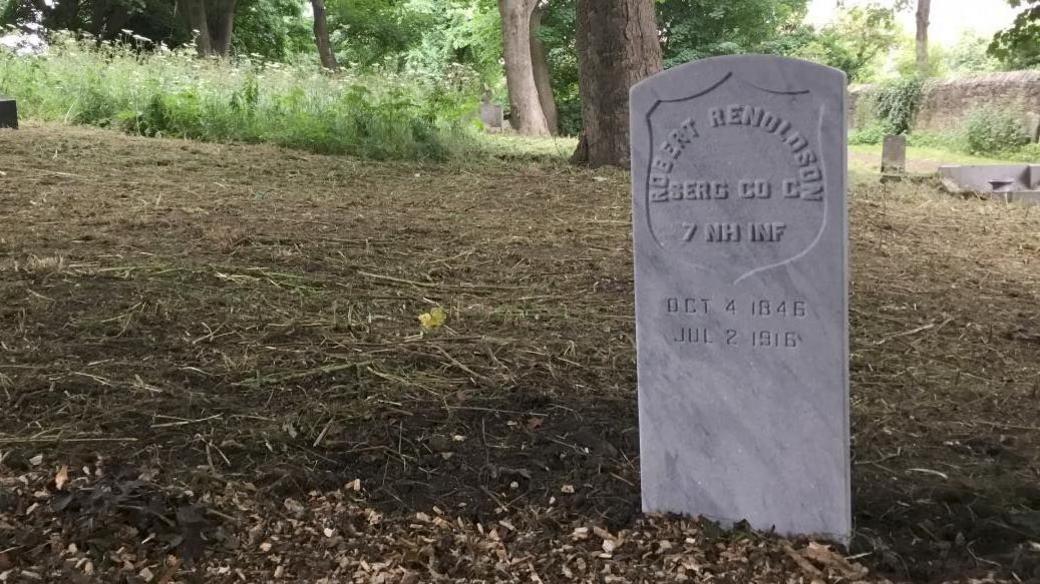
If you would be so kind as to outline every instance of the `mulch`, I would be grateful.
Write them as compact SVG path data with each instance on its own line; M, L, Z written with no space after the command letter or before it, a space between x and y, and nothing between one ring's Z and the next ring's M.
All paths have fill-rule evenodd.
M264 147L136 138L105 131L31 123L0 138L0 582L661 582L1040 581L1037 399L1040 387L1040 215L1027 208L950 197L928 182L879 185L873 177L857 175L852 193L852 413L856 534L848 547L674 517L642 516L639 503L628 188L624 172L577 169L556 161L512 159L441 165L367 162ZM427 331L418 319L440 306L447 316L443 325Z

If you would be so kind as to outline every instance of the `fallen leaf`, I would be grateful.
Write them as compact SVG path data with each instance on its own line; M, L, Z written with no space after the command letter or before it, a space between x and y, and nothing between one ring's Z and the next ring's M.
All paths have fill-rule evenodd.
M175 576L181 565L181 559L174 557L169 557L167 560L167 566L157 583L158 584L169 584Z
M424 313L418 316L421 326L424 330L434 330L444 325L448 316L442 307L434 307L430 312Z
M571 494L575 493L575 487L572 485L566 484L561 487L561 492L567 494Z
M802 552L804 556L820 564L838 571L843 577L851 579L859 579L867 575L869 570L861 565L852 563L839 554L831 550L829 546L824 545L813 542L810 542L807 548Z
M811 577L822 577L823 573L809 562L807 559L793 549L790 544L785 543L782 548L786 555L796 563L802 571Z
M54 479L56 490L63 490L68 481L69 469L67 465L63 465L57 472Z
M286 498L282 504L288 513L296 517L300 517L305 513L306 509L303 505L294 499L290 498Z
M289 438L295 439L298 435L298 433L294 426L291 422L286 422L283 426L283 430L291 437Z

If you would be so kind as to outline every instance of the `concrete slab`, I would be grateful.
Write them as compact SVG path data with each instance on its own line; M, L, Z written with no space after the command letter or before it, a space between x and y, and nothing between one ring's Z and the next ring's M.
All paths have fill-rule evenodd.
M1026 204L1040 204L1040 165L1022 164L1020 165L946 165L939 168L938 175L944 188L953 193L976 193L1000 200Z

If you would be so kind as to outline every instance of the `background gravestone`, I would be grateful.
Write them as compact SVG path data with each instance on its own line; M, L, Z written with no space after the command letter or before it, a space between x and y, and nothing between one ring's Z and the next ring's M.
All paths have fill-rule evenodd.
M18 128L18 117L16 104L15 100L0 96L0 128Z
M747 519L753 527L789 534L816 534L847 540L851 526L848 393L845 75L840 71L798 60L766 56L736 56L707 59L668 70L633 87L631 105L635 267L642 489L644 511L700 515L727 523Z
M1031 142L1037 143L1036 142L1040 141L1040 114L1033 112L1026 112L1024 116L1024 130L1028 136Z
M900 174L905 172L906 166L906 135L886 135L883 141L881 169L881 173L895 173Z
M504 123L504 114L502 105L485 102L481 106L481 119L486 128L490 130L499 131L503 129Z

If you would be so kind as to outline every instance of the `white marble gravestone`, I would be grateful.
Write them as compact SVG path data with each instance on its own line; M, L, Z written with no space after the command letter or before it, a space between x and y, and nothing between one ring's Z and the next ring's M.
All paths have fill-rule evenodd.
M726 523L747 520L753 527L788 534L811 534L846 540L851 528L848 385L845 74L837 70L797 60L768 56L736 56L707 59L668 70L636 85L631 92L633 207L643 510L699 515Z

